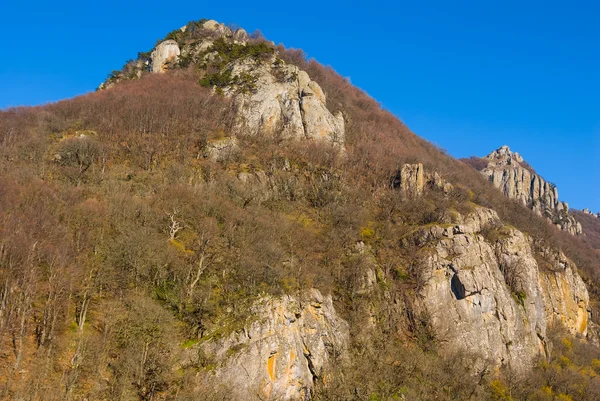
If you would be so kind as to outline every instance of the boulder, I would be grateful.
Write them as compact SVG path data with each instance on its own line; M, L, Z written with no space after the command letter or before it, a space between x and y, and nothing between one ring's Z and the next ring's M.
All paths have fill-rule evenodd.
M204 22L202 26L204 29L212 31L216 31L220 25L217 21L213 20L209 20L205 22Z
M248 39L248 35L246 31L244 29L240 28L233 33L233 37L234 41L236 41L240 43L245 43Z

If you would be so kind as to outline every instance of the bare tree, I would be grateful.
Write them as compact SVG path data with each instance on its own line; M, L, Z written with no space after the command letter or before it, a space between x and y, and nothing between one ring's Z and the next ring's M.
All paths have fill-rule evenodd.
M183 229L183 225L175 219L175 218L179 212L179 211L175 209L172 213L167 213L168 218L169 216L170 221L168 229L169 233L169 240L171 241L175 240L176 234Z

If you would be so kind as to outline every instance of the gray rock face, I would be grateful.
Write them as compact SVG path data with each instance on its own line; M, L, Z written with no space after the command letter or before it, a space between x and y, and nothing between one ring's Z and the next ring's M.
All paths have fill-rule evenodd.
M519 373L530 369L536 357L548 355L546 339L548 327L554 324L564 325L573 335L585 336L588 330L589 302L588 292L574 265L562 254L548 250L545 268L537 264L530 238L512 227L501 226L497 214L491 210L478 207L468 216L457 216L455 224L422 227L419 236L426 256L421 260L422 283L415 298L417 312L429 317L429 322L444 353L466 352L474 356L473 363L476 367L509 365ZM214 395L225 393L234 399L261 400L309 400L317 380L324 380L335 371L336 364L348 360L349 334L347 323L337 315L330 296L323 296L314 288L298 297L264 297L252 306L249 320L236 330L219 338L213 337L197 346L217 365L211 371L199 374L195 389L199 394ZM376 282L374 270L367 268L360 292L367 293L372 290ZM483 235L491 227L497 227L497 236ZM364 244L357 244L357 252L364 252Z
M247 32L244 29L240 28L234 32L233 37L234 41L235 41L238 43L243 43L247 41L249 37L248 36Z
M237 77L246 74L252 74L256 77L255 84L255 90L247 93L239 93L238 87L232 85L225 93L229 96L233 96L238 111L236 125L238 133L250 135L257 135L276 136L280 139L300 139L323 140L335 144L344 145L344 120L341 112L334 115L327 108L325 94L317 83L311 80L307 73L295 66L278 63L277 67L279 79L273 75L273 67L267 64L257 65L251 62L238 62L232 68L232 74Z
M550 324L561 323L573 334L587 335L589 300L587 289L571 263L564 255L558 254L552 259L550 269L540 267L535 259L530 241L523 233L511 227L502 227L495 242L488 242L481 233L487 226L495 226L499 224L496 212L479 207L472 215L462 219L462 223L452 226L436 226L426 229L423 236L432 250L424 262L423 285L418 298L446 352L466 351L478 354L495 365L507 364L519 371L527 370L536 356L546 354L546 330Z
M153 52L151 54L151 71L154 73L161 73L165 72L165 64L172 61L176 60L181 53L178 45L176 41L172 40L166 40L157 45Z
M554 184L547 182L540 176L527 168L522 157L517 153L511 151L507 146L503 146L484 158L489 163L481 172L498 188L509 198L516 199L533 210L537 214L548 218L562 229L574 235L582 234L582 226L568 213L569 208L567 203L559 201L557 188Z
M204 21L203 28L207 30L215 32L220 35L229 36L233 35L231 29L226 26L226 25L222 23L218 23L217 21L213 20L209 20L205 22Z
M333 307L331 296L323 296L319 291L312 289L299 297L265 298L256 303L252 308L252 322L247 324L241 329L221 339L210 340L200 346L208 357L218 361L219 366L213 372L200 375L198 382L198 391L202 394L225 392L230 399L249 400L308 400L312 394L315 380L324 378L328 369L334 369L332 363L334 358L345 353L349 344L349 333L347 323L339 317Z
M419 196L423 194L425 182L424 175L424 169L422 163L416 164L407 164L403 165L400 171L400 189L403 194L414 197L415 196Z
M437 172L426 172L421 162L416 164L404 164L393 179L392 185L400 190L404 196L411 197L416 197L421 196L426 188L438 188L447 193L453 188L453 185L444 180Z

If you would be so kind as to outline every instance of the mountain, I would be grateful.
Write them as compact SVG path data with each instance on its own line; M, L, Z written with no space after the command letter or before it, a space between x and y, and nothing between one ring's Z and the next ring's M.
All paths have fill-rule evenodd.
M546 181L534 171L532 167L517 153L510 150L508 146L503 146L481 159L474 157L470 159L463 159L477 169L508 197L520 201L540 216L545 217L562 229L574 235L583 234L581 225L569 212L568 203L559 201L557 187L553 184Z
M109 76L97 92L39 107L9 109L0 113L0 389L3 399L64 400L426 400L599 399L600 350L597 321L600 255L585 236L571 234L548 222L546 212L559 210L556 190L544 183L545 194L514 199L504 196L482 173L436 149L332 69L304 57L303 53L209 20L200 19L170 33L154 47ZM525 166L513 153L510 167Z

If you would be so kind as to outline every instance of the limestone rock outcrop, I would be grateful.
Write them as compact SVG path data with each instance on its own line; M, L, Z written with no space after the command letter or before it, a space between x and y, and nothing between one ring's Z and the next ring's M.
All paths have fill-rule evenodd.
M218 162L223 161L229 159L235 155L239 151L239 147L238 142L235 137L230 137L217 140L213 140L208 142L204 150L204 156L214 162Z
M453 185L445 180L436 172L431 172L425 171L424 166L420 163L415 164L405 164L397 171L395 176L392 179L392 186L400 190L404 196L411 197L418 197L422 195L426 189L438 188L447 193L453 188Z
M200 376L197 384L199 394L227 394L229 399L250 400L305 400L310 399L316 380L326 380L326 375L335 370L332 364L336 361L343 359L349 345L349 331L347 323L337 315L332 303L331 296L324 296L314 288L297 297L286 296L278 298L266 297L253 304L249 320L242 327L228 335L218 338L212 338L199 345L204 355L218 364L215 369Z
M546 217L562 229L574 235L582 234L582 226L574 217L569 214L569 207L567 203L559 201L557 187L553 184L546 181L532 170L519 154L510 150L507 146L502 146L481 160L487 161L487 165L480 171L484 175L509 198L516 199L533 210L536 214Z
M206 20L202 25L203 28L208 31L212 31L215 32L219 35L223 35L230 36L233 34L230 28L228 28L225 24L217 22L218 21L212 20Z
M397 174L394 186L399 188L403 194L410 196L418 196L422 195L425 187L424 169L422 163L416 164L405 164Z
M255 90L240 94L238 85L233 85L226 90L226 95L234 97L234 103L237 108L236 127L238 132L251 135L259 135L276 136L280 139L302 139L325 140L331 143L342 145L344 141L344 119L339 111L335 116L329 111L326 105L326 97L323 91L316 82L311 80L307 73L292 65L286 65L274 58L269 64L257 65L243 61L232 66L232 75L241 76L252 74L255 78ZM275 68L278 78L272 73Z
M600 212L596 213L593 213L593 212L588 209L590 208L585 208L581 211L584 213L590 215L594 217L600 218Z
M425 229L422 236L423 245L430 250L423 263L423 285L418 298L421 308L429 318L438 340L445 344L445 352L461 351L476 354L496 365L507 364L518 371L528 370L537 355L545 355L548 351L546 343L547 329L552 323L562 323L572 334L586 336L589 310L589 299L586 287L574 266L563 254L555 253L546 267L538 266L530 238L514 228L500 225L497 214L491 210L478 207L474 213L455 225L435 226ZM488 230L496 230L496 236L492 239L483 235Z
M154 73L161 73L165 72L165 65L169 62L175 61L180 54L180 48L175 40L166 40L157 45L153 52L151 54L151 71Z

